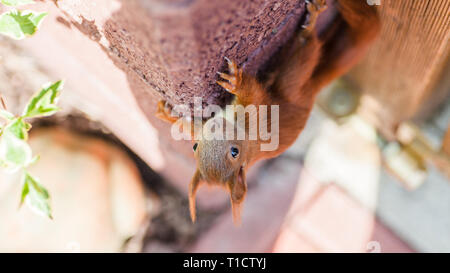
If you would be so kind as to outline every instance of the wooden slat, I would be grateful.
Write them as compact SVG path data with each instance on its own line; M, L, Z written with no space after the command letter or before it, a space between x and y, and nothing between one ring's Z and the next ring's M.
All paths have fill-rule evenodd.
M362 91L374 98L376 102L376 107L372 107L379 126L386 130L392 129L400 122L413 116L440 80L440 76L445 67L450 51L449 43L450 29L450 0L383 0L378 8L382 25L380 37L371 48L363 61L350 72L349 78L360 87Z

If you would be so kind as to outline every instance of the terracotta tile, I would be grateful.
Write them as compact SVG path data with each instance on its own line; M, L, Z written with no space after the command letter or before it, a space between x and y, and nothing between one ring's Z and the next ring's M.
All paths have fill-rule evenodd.
M277 252L287 251L292 252L316 251L325 252L411 252L411 249L388 229L378 222L372 212L361 205L336 185L331 185L320 187L315 191L315 195L307 200L297 201L297 206L290 213L277 240L273 250ZM296 196L295 200L302 199ZM314 183L310 181L306 183Z
M388 228L381 223L377 221L374 228L372 235L371 240L379 242L381 252L390 253L405 253L416 252L411 248L403 241L398 237Z
M282 231L276 241L273 248L272 252L284 252L282 253L291 252L297 253L300 252L304 252L308 253L317 252L323 252L319 248L307 240L287 226Z

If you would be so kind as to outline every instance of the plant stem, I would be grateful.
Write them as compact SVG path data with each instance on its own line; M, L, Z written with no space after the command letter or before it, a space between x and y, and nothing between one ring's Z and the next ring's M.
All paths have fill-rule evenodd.
M5 111L6 109L7 111L7 108L5 100L3 96L3 95L0 94L0 98L1 104Z

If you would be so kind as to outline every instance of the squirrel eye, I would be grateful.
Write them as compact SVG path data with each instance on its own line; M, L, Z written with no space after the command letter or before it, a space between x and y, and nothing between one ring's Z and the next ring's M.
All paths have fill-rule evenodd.
M236 158L239 154L239 149L235 147L231 147L230 152L233 158Z
M199 143L195 143L193 146L193 151L195 152L197 148L198 144Z

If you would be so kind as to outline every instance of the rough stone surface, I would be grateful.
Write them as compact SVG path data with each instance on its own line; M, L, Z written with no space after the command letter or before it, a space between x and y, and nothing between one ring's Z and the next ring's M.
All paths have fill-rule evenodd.
M165 87L161 84L159 92L169 97L171 101L179 103L192 103L194 96L200 96L208 103L217 103L226 96L220 87L215 84L217 77L216 72L225 67L223 57L232 58L248 72L255 75L264 62L274 53L279 46L285 42L300 20L304 7L303 1L275 1L271 0L259 1L247 1L233 0L229 1L211 0L181 1L168 2L162 1L141 1L137 2L144 7L147 12L153 28L149 36L153 39L151 46L158 49L158 60L163 63L159 69L161 77L156 77L152 74L147 75L151 81L165 83ZM116 37L111 36L112 44Z
M164 98L173 103L192 103L195 96L202 97L206 103L223 103L224 99L231 98L214 82L217 78L216 72L224 68L224 56L232 58L248 72L255 75L266 62L291 35L300 21L304 10L304 2L291 0L281 2L272 0L242 1L197 0L193 1L143 1L139 0L87 1L61 0L56 3L64 15L56 21L69 27L73 26L98 43L119 68L125 72L134 94L138 99L139 104L148 116L154 112L154 97Z

